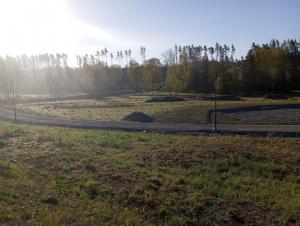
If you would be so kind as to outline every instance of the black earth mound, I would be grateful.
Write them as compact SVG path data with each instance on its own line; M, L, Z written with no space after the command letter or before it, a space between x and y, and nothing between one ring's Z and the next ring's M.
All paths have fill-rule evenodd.
M185 99L181 97L177 96L162 96L158 97L154 97L146 101L147 103L160 102L174 102L185 101Z
M291 98L290 97L285 95L277 94L268 94L264 96L264 99L280 100L283 100Z
M154 118L150 116L145 114L142 112L134 112L128 115L123 118L123 121L130 121L137 122L150 123L154 121Z

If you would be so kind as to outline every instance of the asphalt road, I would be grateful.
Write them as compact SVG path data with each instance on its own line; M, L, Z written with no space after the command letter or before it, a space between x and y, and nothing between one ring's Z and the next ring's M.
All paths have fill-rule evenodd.
M209 124L174 124L152 123L123 122L106 122L86 120L71 120L48 116L44 116L22 111L17 111L17 123L23 124L42 125L64 127L88 129L116 130L131 131L157 132L166 133L185 133L189 134L210 133L214 133L213 125ZM218 133L225 134L244 134L262 136L300 136L300 125L240 125L218 124ZM12 110L0 108L0 120L13 121L14 119L14 115Z

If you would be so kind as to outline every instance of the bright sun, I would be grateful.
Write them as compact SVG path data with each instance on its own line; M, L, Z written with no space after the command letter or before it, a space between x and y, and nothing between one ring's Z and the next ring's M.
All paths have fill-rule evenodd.
M107 32L103 31L99 28L82 22L72 16L70 12L62 0L0 0L0 27L1 31L0 40L0 55L12 54L12 55L24 53L35 54L45 52L64 52L73 53L80 52L80 48L83 39L98 39L104 42L109 40L113 43L114 39Z
M33 53L42 51L44 47L45 51L49 50L56 51L63 48L64 49L72 47L74 43L72 40L72 36L76 35L72 26L74 22L68 11L62 3L62 1L54 0L40 1L42 0L28 0L24 1L12 0L1 0L0 15L0 27L2 31L0 38L0 48L1 54L6 53L12 54L21 52L28 53Z

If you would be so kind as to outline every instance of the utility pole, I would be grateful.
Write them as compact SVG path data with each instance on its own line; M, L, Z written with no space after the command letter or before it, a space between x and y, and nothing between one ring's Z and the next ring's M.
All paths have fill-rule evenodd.
M217 94L215 90L214 103L214 131L217 131Z
M17 120L16 107L15 99L15 95L14 82L15 82L13 78L12 83L12 88L13 98L13 102L14 116L14 121L16 124Z

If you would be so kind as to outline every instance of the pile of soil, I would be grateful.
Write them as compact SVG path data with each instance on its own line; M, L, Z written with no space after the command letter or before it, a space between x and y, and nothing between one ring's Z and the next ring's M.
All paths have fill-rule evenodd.
M187 101L183 98L178 96L160 96L158 97L154 97L146 101L147 103L160 102L172 102Z
M123 121L130 121L137 122L150 123L154 121L154 118L150 116L145 114L142 112L134 112L128 115L123 118Z
M290 97L285 95L277 94L268 94L264 96L264 99L278 100L282 100L289 99Z

